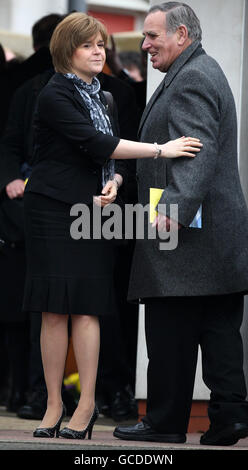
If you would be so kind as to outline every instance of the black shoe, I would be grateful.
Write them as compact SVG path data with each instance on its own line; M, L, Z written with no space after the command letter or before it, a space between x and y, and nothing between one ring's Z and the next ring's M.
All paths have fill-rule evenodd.
M18 409L25 404L26 400L26 397L24 393L14 392L16 393L12 393L8 400L6 409L10 412L17 412Z
M18 410L17 415L18 417L23 419L40 420L42 419L45 413L47 407L43 408L33 405L28 405L28 404L23 406Z
M28 419L41 420L43 417L46 411L47 405L47 394L43 390L40 390L33 392L29 398L27 403L26 403L18 409L17 414L18 417L24 419Z
M7 386L5 388L5 386L0 388L0 406L3 406L7 407L8 405L8 400L9 390Z
M70 428L66 427L62 429L59 433L59 437L70 439L85 439L85 438L88 433L88 439L91 439L92 431L93 431L93 427L99 415L99 412L97 406L95 406L93 413L88 424L84 430L80 431L74 430Z
M101 392L100 394L99 391L96 395L96 404L100 414L102 414L106 417L111 417L111 413L109 401L105 394Z
M128 385L125 389L118 392L115 395L111 405L111 416L114 421L118 422L123 421L129 419L138 419L138 409L137 402L135 399L130 387Z
M165 434L159 433L155 431L145 422L141 421L137 425L125 427L119 426L115 429L113 435L118 438L126 440L139 441L165 442L174 443L182 443L186 442L186 434Z
M201 436L200 443L203 445L207 445L226 446L233 445L237 443L239 439L248 437L248 423L234 423L227 425L211 425L208 431Z
M59 432L61 424L63 419L66 414L66 410L64 404L63 404L61 416L60 417L56 424L52 427L44 428L36 428L36 429L33 433L34 438L35 437L48 438L53 438L56 433L56 437L59 437Z

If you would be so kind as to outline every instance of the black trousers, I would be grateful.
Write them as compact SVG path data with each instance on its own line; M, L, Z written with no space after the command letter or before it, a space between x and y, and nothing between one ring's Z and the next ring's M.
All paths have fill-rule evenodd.
M248 402L246 402L246 388L243 370L243 345L240 331L243 315L243 307L244 299L242 294L225 295L204 297L174 297L150 299L146 302L145 328L149 363L148 368L147 413L145 419L157 432L170 433L186 433L190 415L199 344L202 352L202 360L203 380L211 392L209 407L209 414L210 422L216 424L223 424L237 422L248 422Z
M135 386L136 355L137 347L138 313L138 304L131 304L127 302L127 296L130 273L133 251L133 244L120 245L116 250L117 260L115 274L115 283L117 303L117 310L115 315L99 318L101 329L101 344L99 362L97 386L97 393L103 393L109 396L110 402L115 396L116 392L123 390L128 385L130 385L134 394Z
M41 392L46 393L46 387L43 368L41 353L40 344L41 322L42 314L37 312L31 312L30 315L30 367L29 386L30 392Z

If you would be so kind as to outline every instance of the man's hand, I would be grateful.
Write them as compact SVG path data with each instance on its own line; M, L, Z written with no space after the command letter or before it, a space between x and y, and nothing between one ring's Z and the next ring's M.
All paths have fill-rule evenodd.
M23 197L24 192L25 188L25 184L23 180L19 179L16 179L9 183L6 187L6 192L9 198L11 199Z
M161 232L169 232L173 231L178 230L182 227L182 225L174 220L162 214L158 214L155 219L152 225L152 227L157 227L158 231Z

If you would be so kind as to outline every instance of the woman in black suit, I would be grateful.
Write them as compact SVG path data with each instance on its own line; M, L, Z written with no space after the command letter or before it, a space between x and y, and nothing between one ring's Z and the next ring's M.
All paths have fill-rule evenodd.
M42 312L41 350L48 397L47 410L41 424L34 432L34 436L47 437L57 435L65 412L61 398L61 389L68 344L68 315L71 316L72 337L82 391L78 405L67 427L60 431L62 437L83 439L87 434L90 439L93 426L98 414L95 404L95 386L100 339L98 316L112 314L115 310L113 279L113 269L115 261L115 248L111 241L94 239L73 239L70 235L71 218L70 213L71 206L76 203L84 203L92 212L94 203L102 207L115 201L118 189L125 178L125 164L122 160L126 158L193 156L192 151L196 152L200 144L194 139L189 142L184 137L160 146L123 140L116 136L116 124L113 120L96 76L103 69L107 36L104 26L94 18L82 13L74 13L67 16L56 28L51 39L50 48L56 72L41 92L38 101L36 120L35 156L32 173L27 185L24 198L26 219L27 255L27 273L24 300L24 310Z

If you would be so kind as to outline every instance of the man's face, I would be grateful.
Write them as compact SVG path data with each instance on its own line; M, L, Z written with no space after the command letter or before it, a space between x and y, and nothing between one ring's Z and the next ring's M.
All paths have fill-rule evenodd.
M142 47L142 49L148 52L151 56L152 67L161 71L162 72L166 72L170 66L180 54L182 51L178 44L178 36L177 32L173 33L166 33L166 13L161 11L156 11L147 16L144 23L143 33L145 37Z

